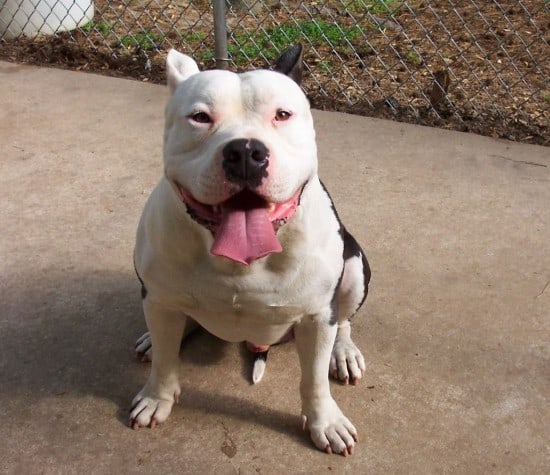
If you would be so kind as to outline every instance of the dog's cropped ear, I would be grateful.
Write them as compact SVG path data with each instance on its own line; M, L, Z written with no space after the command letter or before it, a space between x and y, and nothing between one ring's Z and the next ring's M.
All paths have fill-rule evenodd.
M276 71L284 74L288 76L300 85L302 80L303 64L303 48L301 44L296 44L285 50L277 60L274 69Z
M171 94L173 93L180 82L199 72L199 69L195 61L190 57L181 53L174 49L171 49L168 54L166 59L167 83Z

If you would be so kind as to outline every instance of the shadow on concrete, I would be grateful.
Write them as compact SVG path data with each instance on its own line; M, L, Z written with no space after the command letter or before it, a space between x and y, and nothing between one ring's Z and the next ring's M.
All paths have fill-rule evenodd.
M141 363L136 359L133 351L135 339L146 330L141 307L139 283L132 274L98 271L79 274L52 270L47 280L28 275L0 287L0 298L6 306L0 323L2 356L0 369L3 383L0 391L9 395L14 404L25 404L40 399L74 394L95 396L113 401L119 407L115 415L121 423L127 424L130 401L147 379L150 365ZM191 408L200 412L215 413L260 424L291 436L309 447L308 437L297 428L297 415L276 410L241 398L198 389L183 377L181 409ZM182 363L208 368L213 377L220 374L213 369L225 357L229 344L200 329L185 339Z

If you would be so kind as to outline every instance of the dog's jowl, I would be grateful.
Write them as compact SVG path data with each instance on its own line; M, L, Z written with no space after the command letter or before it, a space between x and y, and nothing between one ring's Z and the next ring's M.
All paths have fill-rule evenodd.
M142 284L143 307L149 332L139 339L136 348L143 359L153 359L150 378L135 398L129 419L132 427L153 426L166 420L179 396L179 350L183 337L198 326L227 341L244 342L257 355L253 378L256 383L262 376L269 346L295 335L301 370L300 391L303 423L318 449L345 455L352 453L357 437L356 429L340 410L330 393L329 375L346 383L356 383L366 369L363 357L351 338L350 320L365 299L371 272L361 248L340 221L328 193L318 178L315 133L308 101L299 85L302 73L302 46L294 46L283 54L272 71L260 70L238 74L219 70L200 72L194 60L172 49L167 58L167 76L171 96L166 107L164 139L164 175L146 203L138 228L134 264Z

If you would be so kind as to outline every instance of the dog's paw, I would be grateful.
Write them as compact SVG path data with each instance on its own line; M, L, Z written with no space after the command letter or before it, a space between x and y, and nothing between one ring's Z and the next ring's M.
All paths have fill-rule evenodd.
M152 345L150 333L146 332L136 341L135 348L135 352L136 356L140 361L145 362L152 362Z
M331 377L340 381L344 384L350 383L355 384L361 379L366 369L365 361L363 355L350 338L338 338L337 336L331 356L329 371Z
M303 411L302 418L303 429L309 429L311 438L317 448L328 453L333 453L345 456L353 454L355 445L358 439L356 430L352 423L345 417L333 399L329 399L325 403L317 404L315 410L309 411Z
M149 427L153 428L160 423L164 422L170 414L174 403L179 401L180 389L175 390L172 396L162 397L154 397L149 395L145 387L134 399L132 403L132 407L130 411L129 425L134 429L141 427Z

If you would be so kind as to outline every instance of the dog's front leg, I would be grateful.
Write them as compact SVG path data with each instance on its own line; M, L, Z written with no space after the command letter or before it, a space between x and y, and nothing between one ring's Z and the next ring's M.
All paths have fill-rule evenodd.
M302 415L304 427L310 430L311 437L316 447L329 453L336 453L347 455L352 453L357 437L357 430L344 415L330 394L328 374L331 354L337 331L337 325L329 323L330 315L320 316L312 317L306 316L295 328L295 335L302 373L300 387L302 403Z
M145 386L137 395L133 401L130 417L130 424L134 429L144 426L153 426L166 420L170 413L174 402L178 400L181 391L179 381L179 351L186 321L186 317L178 311L168 309L153 301L148 297L143 302L144 313L154 349L152 361L151 373Z

